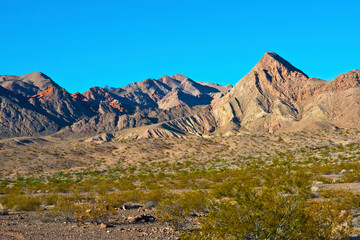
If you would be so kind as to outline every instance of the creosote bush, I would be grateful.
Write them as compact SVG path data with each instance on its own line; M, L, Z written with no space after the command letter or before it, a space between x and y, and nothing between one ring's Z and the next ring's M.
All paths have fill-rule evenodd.
M181 194L173 194L169 195L160 203L159 208L159 212L158 217L160 220L169 222L176 230L183 230L189 222L189 217L196 215L196 216L204 214L206 212L208 200L208 194L205 192L197 190L198 191L187 191Z
M4 196L0 197L0 202L7 207L7 208L12 209L19 211L34 211L39 209L42 202L41 202L40 198L36 197L22 195L16 194L12 194Z
M290 170L278 168L262 172L260 184L241 182L233 183L231 187L227 184L219 186L215 198L211 199L212 204L208 205L209 213L201 219L201 228L184 235L183 239L337 239L349 237L352 230L351 220L354 209L360 206L359 196L349 192L326 191L321 193L322 198L313 198L310 190L310 176L302 170Z

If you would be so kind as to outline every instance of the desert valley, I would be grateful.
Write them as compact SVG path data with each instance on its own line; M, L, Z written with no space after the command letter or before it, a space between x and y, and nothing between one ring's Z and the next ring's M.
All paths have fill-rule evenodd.
M360 70L354 70L341 74L331 81L312 78L275 53L267 52L259 61L235 86L198 82L180 74L145 80L122 87L93 87L82 93L70 93L44 73L36 72L20 76L0 75L0 239L316 239L358 239L360 232Z

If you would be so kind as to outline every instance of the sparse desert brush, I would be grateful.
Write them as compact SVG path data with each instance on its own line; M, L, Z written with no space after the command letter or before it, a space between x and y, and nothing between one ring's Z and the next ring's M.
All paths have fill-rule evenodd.
M1 196L0 199L0 203L1 203L7 207L7 208L12 209L19 211L34 211L39 209L42 202L40 197L36 196L30 196L14 194L10 194L10 195Z
M130 190L126 191L122 191L121 194L118 195L121 201L126 202L141 202L142 200L142 191L138 190Z
M202 214L207 210L208 194L206 192L198 191L186 191L180 194L172 194L167 196L167 198L161 201L158 207L159 209L158 218L163 221L169 222L176 230L183 230L189 222L189 218L193 215Z
M67 193L71 191L72 191L72 186L73 188L74 183L70 182L60 182L62 183L55 184L53 189L52 190L53 192L60 193Z
M53 194L47 194L41 197L41 201L43 204L50 205L55 205L57 202L59 198L59 195L57 194L51 193Z
M326 184L330 184L333 183L333 180L329 178L322 176L316 176L314 179L314 181L319 182Z
M105 203L101 202L89 203L90 202L85 202L77 205L76 204L75 211L75 220L82 221L87 221L94 222L98 223L106 221L107 217L116 213L114 208L111 206Z
M86 194L83 194L76 192L73 193L64 195L60 197L58 194L59 198L59 199L63 199L67 201L73 202L90 201L94 201L95 197L95 195L90 193Z
M160 202L163 201L168 198L169 195L170 194L163 190L150 190L146 191L138 190L132 190L130 191L124 191L115 193L111 193L104 195L101 196L101 201L105 203L114 208L118 208L123 206L124 203L129 202L134 202L138 203L145 204L152 201L152 205L156 205Z
M291 236L297 239L295 234L298 230L300 221L303 221L303 215L301 211L303 201L301 195L289 195L279 192L262 189L261 190L242 185L236 192L233 197L225 201L216 201L209 206L210 212L202 221L202 226L201 231L192 234L200 238L207 237L211 239L211 236L221 239L226 239L230 238L239 239L286 239Z
M88 199L88 201L84 201L86 198L83 196L74 194L70 196L61 196L54 195L50 198L44 198L43 201L49 203L53 203L54 207L48 210L44 211L38 211L38 214L41 220L45 222L49 222L70 221L74 222L79 221L86 221L99 223L105 221L106 217L110 215L115 214L114 208L108 204L104 202L94 201L94 199Z
M342 170L346 170L349 171L349 170L353 171L356 169L360 169L360 163L358 162L343 162L339 164L320 164L311 166L309 170L313 173L318 175L321 174L326 175L335 174L339 174Z
M70 221L74 221L76 216L75 214L78 208L76 204L70 201L63 198L58 198L55 204L55 207L46 211L38 211L39 217L41 221L46 222L51 222Z
M164 186L160 183L163 183L163 181L155 176L149 176L143 179L142 178L143 183L143 187L144 189L153 190L159 190Z
M341 182L348 183L360 182L360 172L348 172L344 174L343 174L341 178Z
M253 226L249 223L243 222L246 217L244 206L252 210L254 214L250 220L255 224L270 222L265 231L274 233L275 226L282 219L276 219L292 206L291 201L299 203L294 211L300 224L294 228L310 235L299 235L293 232L294 236L309 239L325 237L329 230L312 228L311 224L329 223L324 216L329 215L333 224L329 228L333 232L342 230L336 227L343 220L335 219L335 215L329 214L326 209L342 214L344 210L350 214L349 205L341 205L338 197L346 194L323 193L321 189L316 194L311 192L311 184L317 181L330 184L335 177L338 182L359 182L359 173L355 171L359 169L360 149L358 144L338 146L339 142L345 141L344 137L329 130L328 134L334 141L329 142L327 137L305 132L272 136L235 136L224 139L220 138L208 139L195 138L188 141L172 140L174 144L167 144L166 140L141 140L133 142L123 141L116 151L111 144L71 147L58 148L59 155L48 157L61 165L51 170L52 174L24 175L14 178L4 179L0 184L0 201L8 203L12 206L21 199L21 195L34 198L40 206L54 205L55 209L40 212L53 215L50 219L60 221L103 221L106 217L97 211L105 208L105 214L112 215L111 208L119 208L129 201L152 207L159 211L160 219L171 222L176 229L185 229L189 222L200 219L203 223L202 232L208 225L208 232L219 238L237 238L235 230L241 232L245 226ZM88 168L74 172L63 169L68 166L64 158L75 162L75 158L80 158ZM93 168L98 164L109 157L116 160L106 170ZM23 160L28 156L22 156L19 151L11 158L15 161ZM195 231L195 239L210 237ZM138 155L139 149L148 149L150 153ZM311 235L307 229L321 233L319 236ZM348 136L349 141L357 141L356 136ZM314 217L317 207L322 215ZM50 164L42 164L45 173ZM220 228L216 223L224 223L224 228ZM287 218L289 225L295 219ZM256 217L266 219L262 223ZM128 146L127 152L119 153ZM122 156L113 157L114 152ZM23 166L31 163L25 160ZM333 174L338 176L323 176L328 174ZM33 171L40 169L32 166ZM181 150L185 146L187 153ZM6 155L13 155L10 150ZM317 139L309 141L312 136ZM55 152L52 147L49 152ZM236 216L245 218L239 220ZM279 136L282 140L277 142ZM276 205L278 213L274 210Z
M332 197L321 200L322 201L314 200L310 201L304 210L306 217L307 215L306 222L304 225L304 236L309 237L313 239L341 239L348 238L352 231L352 226L351 222L352 218L352 208L354 207L354 203L353 199L343 195L344 198L340 200L340 199L336 197Z
M103 181L99 183L96 185L94 185L92 190L95 191L101 195L103 195L110 191L112 191L114 188L114 182L112 181L106 180L108 181Z
M126 190L132 190L136 189L136 187L133 182L134 182L134 178L121 178L114 182L114 186L119 190L123 191Z
M90 181L87 180L83 180L77 183L73 187L74 190L78 192L89 192L93 190L93 188L94 184Z
M7 187L10 182L10 180L9 179L5 179L1 181L0 182L0 188L4 188Z
M273 170L269 172L262 172L262 180L260 185L252 184L246 182L236 182L218 185L214 197L208 207L209 213L201 220L202 224L201 228L185 236L184 239L330 239L348 237L351 232L351 223L352 209L359 204L359 196L348 192L339 192L329 191L321 194L325 199L314 199L308 190L311 186L309 176L301 170L293 171L291 175L286 171L277 171Z
M112 193L104 195L101 198L102 201L106 203L110 206L114 208L120 208L126 202L126 198L124 197L124 193Z

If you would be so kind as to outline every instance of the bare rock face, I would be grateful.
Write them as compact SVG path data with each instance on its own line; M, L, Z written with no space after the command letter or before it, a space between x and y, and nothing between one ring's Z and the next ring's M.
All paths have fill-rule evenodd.
M202 136L216 134L224 135L241 133L294 131L321 128L360 128L360 70L354 70L341 74L332 81L311 78L275 53L266 53L250 72L246 75L232 88L232 85L222 86L217 84L196 82L180 74L137 82L121 88L105 87L107 88L93 87L84 93L70 94L44 74L39 72L18 76L0 75L0 137L51 134L56 137L81 137L99 135L89 140L94 142L109 141L115 138L137 138L182 137L189 135ZM100 135L110 131L111 135Z
M110 112L115 112L118 114L125 113L129 113L134 111L134 107L129 106L128 101L125 99L117 95L110 92L103 88L99 87L92 87L81 95L84 97L83 102L87 101L93 108L101 113L104 113L104 105L107 105Z
M332 90L348 89L350 88L359 87L360 85L360 70L353 70L346 73L341 74L334 79L331 83L327 89Z
M229 94L212 104L213 108L213 113L217 122L217 131L222 134L231 132L234 133L241 131L249 132L256 131L267 131L271 133L278 131L287 131L300 130L308 128L337 127L359 127L360 114L359 95L359 70L354 70L339 76L330 82L318 79L308 78L308 76L275 53L266 53L256 66L242 79L236 84Z
M126 104L143 108L158 108L167 110L173 108L177 108L183 106L187 106L206 105L210 104L213 99L225 94L231 89L232 85L223 86L216 84L196 82L185 76L180 74L177 74L172 76L164 76L158 79L147 79L143 81L131 84L125 87L108 90L112 93L122 98Z
M318 89L312 97L302 101L304 112L301 124L305 119L309 120L329 123L334 126L344 128L360 128L360 83L359 85L360 77L360 70L353 70L343 74L341 74L332 81L328 82Z
M18 77L5 75L0 76L1 94L1 100L0 111L2 112L0 119L2 126L0 130L0 135L5 136L19 136L30 135L49 134L57 131L61 128L73 123L79 119L95 115L93 111L85 106L79 101L75 99L64 89L60 87L47 76L44 74L37 72Z
M67 127L64 128L52 136L59 137L74 136L79 137L83 137L100 133L118 131L131 128L131 129L144 126L161 123L188 116L194 115L200 109L196 108L191 108L186 106L178 109L173 108L169 110L153 109L145 109L141 110L139 109L135 112L131 114L124 113L120 114L117 112L112 112L112 108L103 102L99 106L99 113L93 117L89 118L84 118ZM151 136L151 134L145 133L141 133L141 137L146 138L147 135ZM140 135L137 133L132 136ZM157 134L152 134L154 136Z
M175 108L183 106L190 106L190 107L198 105L206 105L210 104L213 99L210 95L206 94L199 93L195 96L190 93L185 92L180 88L176 88L171 92L169 93L158 102L158 105L160 109L168 109Z
M230 134L258 132L297 131L307 129L330 128L342 127L349 128L360 128L360 70L354 70L340 75L330 82L314 78L311 78L275 53L266 53L253 69L236 84L229 93L218 99L213 100L210 108L193 116L172 121L166 124L180 131L202 135L211 134L217 134L226 135Z
M87 116L92 116L93 114L91 110L83 106L79 100L73 98L66 90L62 88L46 75L40 72L35 72L20 76L14 76L4 75L0 76L0 85L5 88L15 93L19 96L21 96L32 105L36 110L38 112L52 119L62 126L75 122L78 119Z
M217 124L216 120L213 115L212 115L209 107L204 109L189 117L179 118L168 122L163 124L163 128L170 129L177 132L183 132L188 134L200 136L209 134L214 132L216 128Z
M229 91L232 85L223 86L216 84L195 82L183 75L178 74L170 77L168 75L158 79L147 79L143 81L131 84L122 88L115 88L107 87L106 89L98 87L92 87L83 94L77 93L72 95L73 98L96 112L95 116L82 118L71 125L64 128L53 136L62 136L71 135L84 136L82 135L120 130L171 121L193 115L198 111L197 105L204 106L210 104L214 99L218 99ZM160 130L149 129L144 133L140 137L177 136L183 135L185 133L177 134L169 133L169 130ZM214 128L206 126L197 126L198 129L204 132L204 129Z
M60 87L46 75L40 72L34 72L22 76L0 75L0 84L1 86L18 94L29 97L37 94L42 92L51 87Z
M85 142L98 143L108 142L112 140L114 138L114 134L104 133L97 136L93 137L92 137L86 140L85 141Z
M300 108L297 104L297 99L301 96L301 92L308 79L308 76L274 53L266 53L255 67L234 86L230 93L218 101L213 103L213 113L219 124L219 128L228 131L237 131L241 128L248 131L261 129L268 126L283 124L288 125L288 122L298 119L300 112Z
M43 114L37 111L35 107L27 101L28 99L20 95L15 94L15 93L0 86L0 137L31 135L48 134L59 130L60 126L54 121L50 118Z

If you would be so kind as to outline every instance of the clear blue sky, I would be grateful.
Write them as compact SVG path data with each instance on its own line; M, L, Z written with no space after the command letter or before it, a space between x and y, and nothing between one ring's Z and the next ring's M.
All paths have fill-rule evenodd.
M272 51L277 53L310 76L330 80L339 74L360 67L360 0L324 1L279 1L223 0L219 1L203 0L117 0L86 1L74 0L0 0L1 17L0 26L1 33L0 44L0 74L20 75L36 71L43 72L72 93L77 91L84 92L90 87L107 85L118 87L137 81L180 73L186 75L196 81L216 82L222 84L234 84L246 74L257 62L265 52Z

